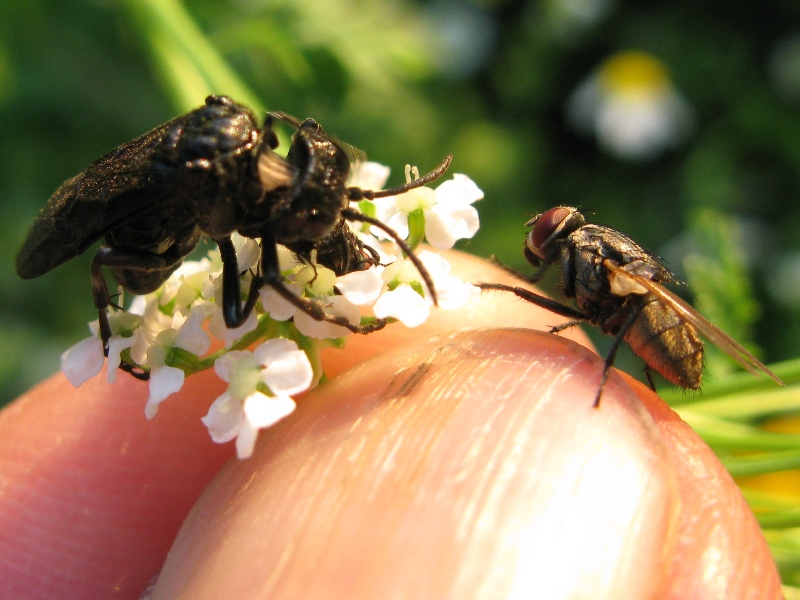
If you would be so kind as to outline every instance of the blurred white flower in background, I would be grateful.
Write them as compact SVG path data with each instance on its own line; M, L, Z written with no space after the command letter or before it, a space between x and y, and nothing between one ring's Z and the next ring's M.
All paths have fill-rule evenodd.
M768 68L772 86L785 102L800 103L800 33L795 33L778 41L773 49L769 58Z
M609 58L578 86L568 99L567 110L568 120L577 130L596 137L601 148L621 158L632 160L648 160L656 157L664 151L675 147L686 138L692 129L693 113L690 107L677 93L662 62L647 53L636 51L619 52Z
M547 25L546 29L552 35L563 40L571 40L580 35L586 30L594 26L608 16L617 5L616 0L549 0L541 5Z

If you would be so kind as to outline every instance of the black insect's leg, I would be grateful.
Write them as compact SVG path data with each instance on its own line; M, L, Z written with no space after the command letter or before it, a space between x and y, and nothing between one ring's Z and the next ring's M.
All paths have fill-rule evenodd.
M379 228L390 236L398 245L406 256L408 257L417 269L430 293L434 305L438 305L437 296L431 276L420 260L404 240L400 237L398 233L379 220L368 216L357 210L348 207L342 210L342 215L345 219L364 222Z
M104 259L112 252L111 248L101 246L97 251L91 263L91 275L93 299L95 307L98 309L99 327L100 336L103 342L104 355L108 356L108 346L110 338L112 334L108 320L107 309L111 302L111 297L108 290L107 284L101 269L104 263Z
M604 365L603 372L596 396L593 405L594 408L599 408L600 401L602 393L615 359L617 353L626 334L635 321L639 314L639 309L632 309L631 313L621 327L619 332L615 337L609 350L604 360Z
M228 236L227 238L217 238L212 240L218 245L223 266L222 304L223 316L226 326L231 329L241 326L251 313L258 298L258 292L264 284L264 280L259 273L253 276L247 298L243 306L241 302L241 289L238 262L234 246L231 240Z
M158 255L135 249L101 246L97 251L91 263L91 273L93 300L98 313L100 336L103 343L104 356L108 356L109 346L109 341L112 335L107 313L108 307L113 305L102 268L121 269L151 274L156 273L163 273L165 278L183 258L170 255ZM134 366L123 362L119 367L137 378L144 380L149 379L149 371L137 371Z
M574 325L578 322L586 321L587 317L579 311L573 308L520 287L510 286L502 284L490 283L477 283L476 285L483 290L494 290L510 292L522 299L537 305L554 313L574 320L575 322L560 328L554 328L551 332L560 331Z
M272 237L266 235L262 237L261 274L261 285L269 285L285 299L316 320L329 322L346 328L352 332L366 334L382 329L387 323L384 318L364 326L351 324L346 318L327 314L324 310L323 306L319 303L297 295L284 284L280 271L276 243ZM249 295L253 295L253 287Z

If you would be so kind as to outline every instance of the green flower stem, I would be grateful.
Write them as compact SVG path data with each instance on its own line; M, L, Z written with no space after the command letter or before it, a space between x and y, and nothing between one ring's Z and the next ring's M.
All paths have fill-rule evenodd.
M168 350L165 362L167 366L179 368L184 371L185 375L189 375L204 369L197 369L197 365L201 362L198 356L184 349L177 347L173 347Z
M751 456L728 458L722 457L721 460L728 471L735 476L740 476L753 475L800 468L800 448L791 450L770 452L762 456Z
M762 529L780 529L800 527L800 507L794 507L788 509L773 511L765 513L756 513L756 517ZM797 548L795 548L793 553L796 557Z
M363 200L358 203L358 210L367 216L374 218L377 218L377 210L374 202L367 200Z
M715 450L721 450L736 451L740 450L755 451L782 450L792 450L800 448L800 435L767 432L746 424L736 423L701 414L697 414L685 409L678 409L678 414L685 421Z
M425 219L423 210L418 208L412 211L408 215L409 236L407 242L411 249L415 250L423 240L425 236Z
M775 385L772 390L761 392L739 394L719 397L708 400L700 400L685 406L686 411L736 422L757 422L767 417L792 412L800 411L800 387L779 388Z

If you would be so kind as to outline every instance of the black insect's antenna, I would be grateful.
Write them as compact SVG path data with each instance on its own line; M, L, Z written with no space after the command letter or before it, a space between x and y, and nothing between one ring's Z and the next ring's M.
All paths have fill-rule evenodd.
M292 126L296 129L300 129L306 122L311 121L318 127L321 132L343 150L351 163L362 162L367 160L367 156L364 151L348 143L343 141L336 136L325 133L317 121L313 119L309 119L302 121L290 114L278 111L267 112L267 119L278 119Z
M377 227L390 236L412 262L422 277L431 295L431 298L435 306L438 306L438 298L433 281L429 273L421 261L416 255L408 244L401 238L397 232L390 227L379 220L364 214L352 208L348 207L342 210L342 216L348 220L364 222Z
M273 119L277 119L282 121L296 128L300 127L302 123L299 119L287 113L279 111L271 111L267 113L267 117Z
M440 164L432 171L421 177L414 180L398 186L384 190L375 191L371 190L365 190L356 187L348 188L348 196L349 200L353 201L365 199L370 200L377 198L392 196L404 193L416 188L421 187L441 177L447 170L452 162L453 154L448 154Z

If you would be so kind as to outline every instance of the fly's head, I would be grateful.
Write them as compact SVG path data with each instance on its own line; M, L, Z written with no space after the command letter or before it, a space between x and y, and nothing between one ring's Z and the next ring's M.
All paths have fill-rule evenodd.
M533 266L538 267L551 260L551 248L579 228L586 224L585 218L577 208L571 207L556 207L537 215L527 222L526 226L532 228L526 239L526 245L524 249L524 254L526 258Z

